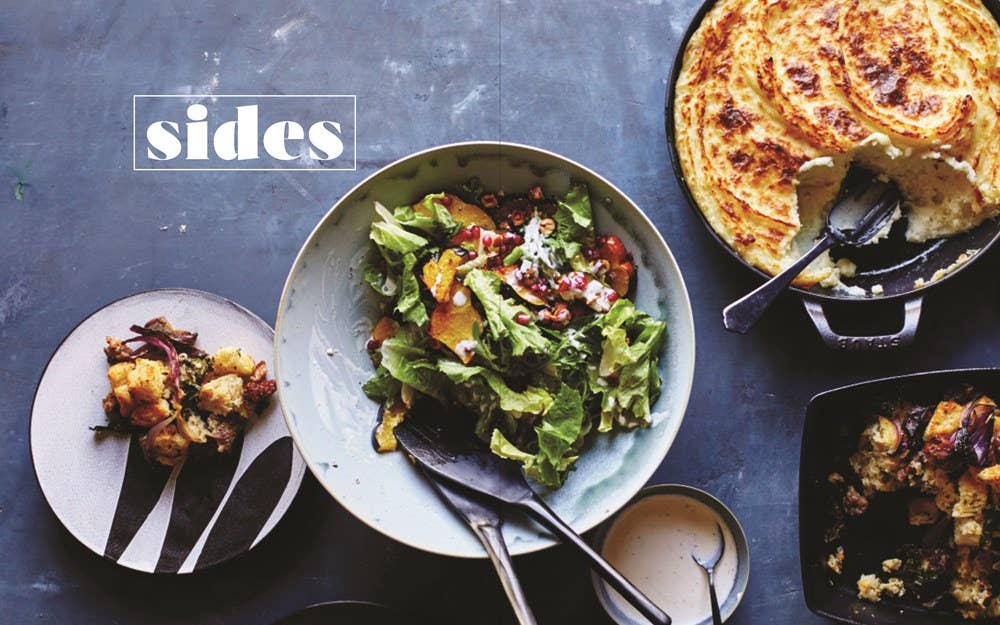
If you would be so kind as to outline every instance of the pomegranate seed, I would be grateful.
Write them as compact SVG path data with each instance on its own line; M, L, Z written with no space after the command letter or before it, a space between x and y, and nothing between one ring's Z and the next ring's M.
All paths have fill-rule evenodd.
M534 282L529 288L532 292L538 295L542 295L547 293L549 291L549 287L547 283L543 281Z
M368 340L366 344L366 349L369 353L373 353L379 349L381 345L381 342L373 338Z
M570 278L564 278L559 281L557 289L560 293L564 293L570 289Z
M466 255L466 258L470 261L474 260L478 257L478 253L475 251L468 251Z
M612 291L607 294L607 299L609 303L613 303L617 301L620 297L618 293L616 291Z
M531 319L530 315L528 313L520 312L515 317L515 321L522 326L526 326L530 323Z
M568 323L571 319L572 315L569 309L565 307L559 307L555 312L554 316L554 320L559 323Z
M440 199L440 203L446 208L450 208L453 203L453 199L450 195L446 195Z
M495 238L491 235L486 235L481 236L480 240L484 247L488 247L493 246L495 242Z
M481 228L477 225L472 225L468 230L471 238L475 239L480 237L481 233Z

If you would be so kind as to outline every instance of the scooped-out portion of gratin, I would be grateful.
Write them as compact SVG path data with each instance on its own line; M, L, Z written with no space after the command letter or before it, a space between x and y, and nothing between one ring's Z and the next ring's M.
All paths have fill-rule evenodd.
M881 565L878 570L863 570L857 582L858 597L876 603L886 596L911 600L926 607L953 610L969 620L1000 616L1000 431L994 428L997 405L991 397L964 387L930 407L903 401L887 404L870 417L849 460L850 471L828 476L834 494L833 524L826 537L832 549L825 565L837 576L852 557L851 549L840 546L869 514L879 514L879 527L863 530L878 532ZM886 514L885 504L895 508Z
M962 233L997 215L1000 198L1000 145L996 140L1000 111L1000 27L979 0L719 0L689 41L676 87L675 120L677 149L686 182L701 211L717 234L750 264L773 276L799 258L819 234L851 163L858 163L897 182L903 193L907 240L916 243ZM836 286L841 270L826 253L798 278L798 286Z

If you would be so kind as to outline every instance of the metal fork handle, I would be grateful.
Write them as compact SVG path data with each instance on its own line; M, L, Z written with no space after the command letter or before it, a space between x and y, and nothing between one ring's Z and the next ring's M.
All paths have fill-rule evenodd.
M565 542L583 555L599 575L625 599L651 622L657 625L671 625L672 619L658 607L635 586L596 552L539 498L535 496L517 504L528 512L532 517L551 530Z
M533 615L513 567L513 563L506 546L500 528L493 524L487 523L471 523L471 527L483 545L500 578L501 584L520 625L538 625Z
M723 312L723 324L727 330L741 334L746 334L759 320L780 294L787 290L797 276L809 266L815 259L832 246L837 241L832 235L827 234L799 260L749 294L726 307Z

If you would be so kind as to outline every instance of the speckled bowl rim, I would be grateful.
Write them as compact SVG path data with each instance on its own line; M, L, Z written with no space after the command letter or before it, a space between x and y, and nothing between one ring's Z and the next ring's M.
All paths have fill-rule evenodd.
M660 495L678 495L687 497L707 506L719 514L731 532L737 551L737 569L734 584L728 595L722 599L720 608L723 621L728 620L739 606L745 595L749 580L750 566L749 546L746 535L738 519L723 502L706 491L690 486L679 484L659 484L644 488L624 506L602 524L592 538L591 545L601 554L608 533L624 512L648 497ZM591 577L593 588L601 605L612 620L620 625L646 625L646 623L632 620L615 606L610 599L607 586L600 576L592 572ZM710 617L696 625L712 625ZM729 601L735 595L735 601Z
M690 336L691 350L691 362L682 373L684 377L679 386L682 390L683 399L677 403L682 408L677 416L678 422L665 445L664 458L673 444L683 421L693 387L697 348L693 310L685 281L679 265L659 230L640 207L622 190L592 169L567 157L545 149L525 144L495 141L467 141L444 144L421 150L391 162L365 178L345 193L320 219L303 243L293 262L286 278L278 304L275 325L275 376L278 381L278 396L280 405L293 440L309 469L334 500L371 529L409 547L437 555L467 559L484 559L488 557L485 551L479 555L470 555L429 548L406 541L386 533L385 529L357 514L320 478L322 471L299 439L299 433L288 412L282 390L279 341L281 336L284 314L297 268L318 235L339 208L349 203L358 192L384 174L412 160L422 159L436 152L467 148L509 148L531 152L554 159L581 170L618 194L635 212L639 225L652 232L653 242L661 247L669 266L683 288L671 296L684 312L684 327L679 330ZM544 550L558 544L554 539L533 545L511 555L525 555ZM589 531L603 522L608 517L573 528L580 534ZM650 479L659 465L648 467L643 481Z

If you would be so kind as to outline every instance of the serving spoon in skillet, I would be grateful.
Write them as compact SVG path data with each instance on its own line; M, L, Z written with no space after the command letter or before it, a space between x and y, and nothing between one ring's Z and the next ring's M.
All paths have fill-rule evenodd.
M627 601L652 623L659 625L671 625L671 618L595 551L542 501L529 486L518 463L498 457L470 434L463 436L464 429L457 424L442 422L440 412L436 418L409 418L394 430L400 446L426 471L459 487L484 495L498 502L519 508L559 537L562 541L585 557L596 572Z
M878 180L870 171L853 166L845 179L839 199L829 212L823 236L802 258L749 294L726 307L723 312L724 327L729 331L745 334L752 328L781 293L785 291L799 274L820 255L835 245L860 246L870 242L882 233L893 217L901 202L901 194L895 182Z

